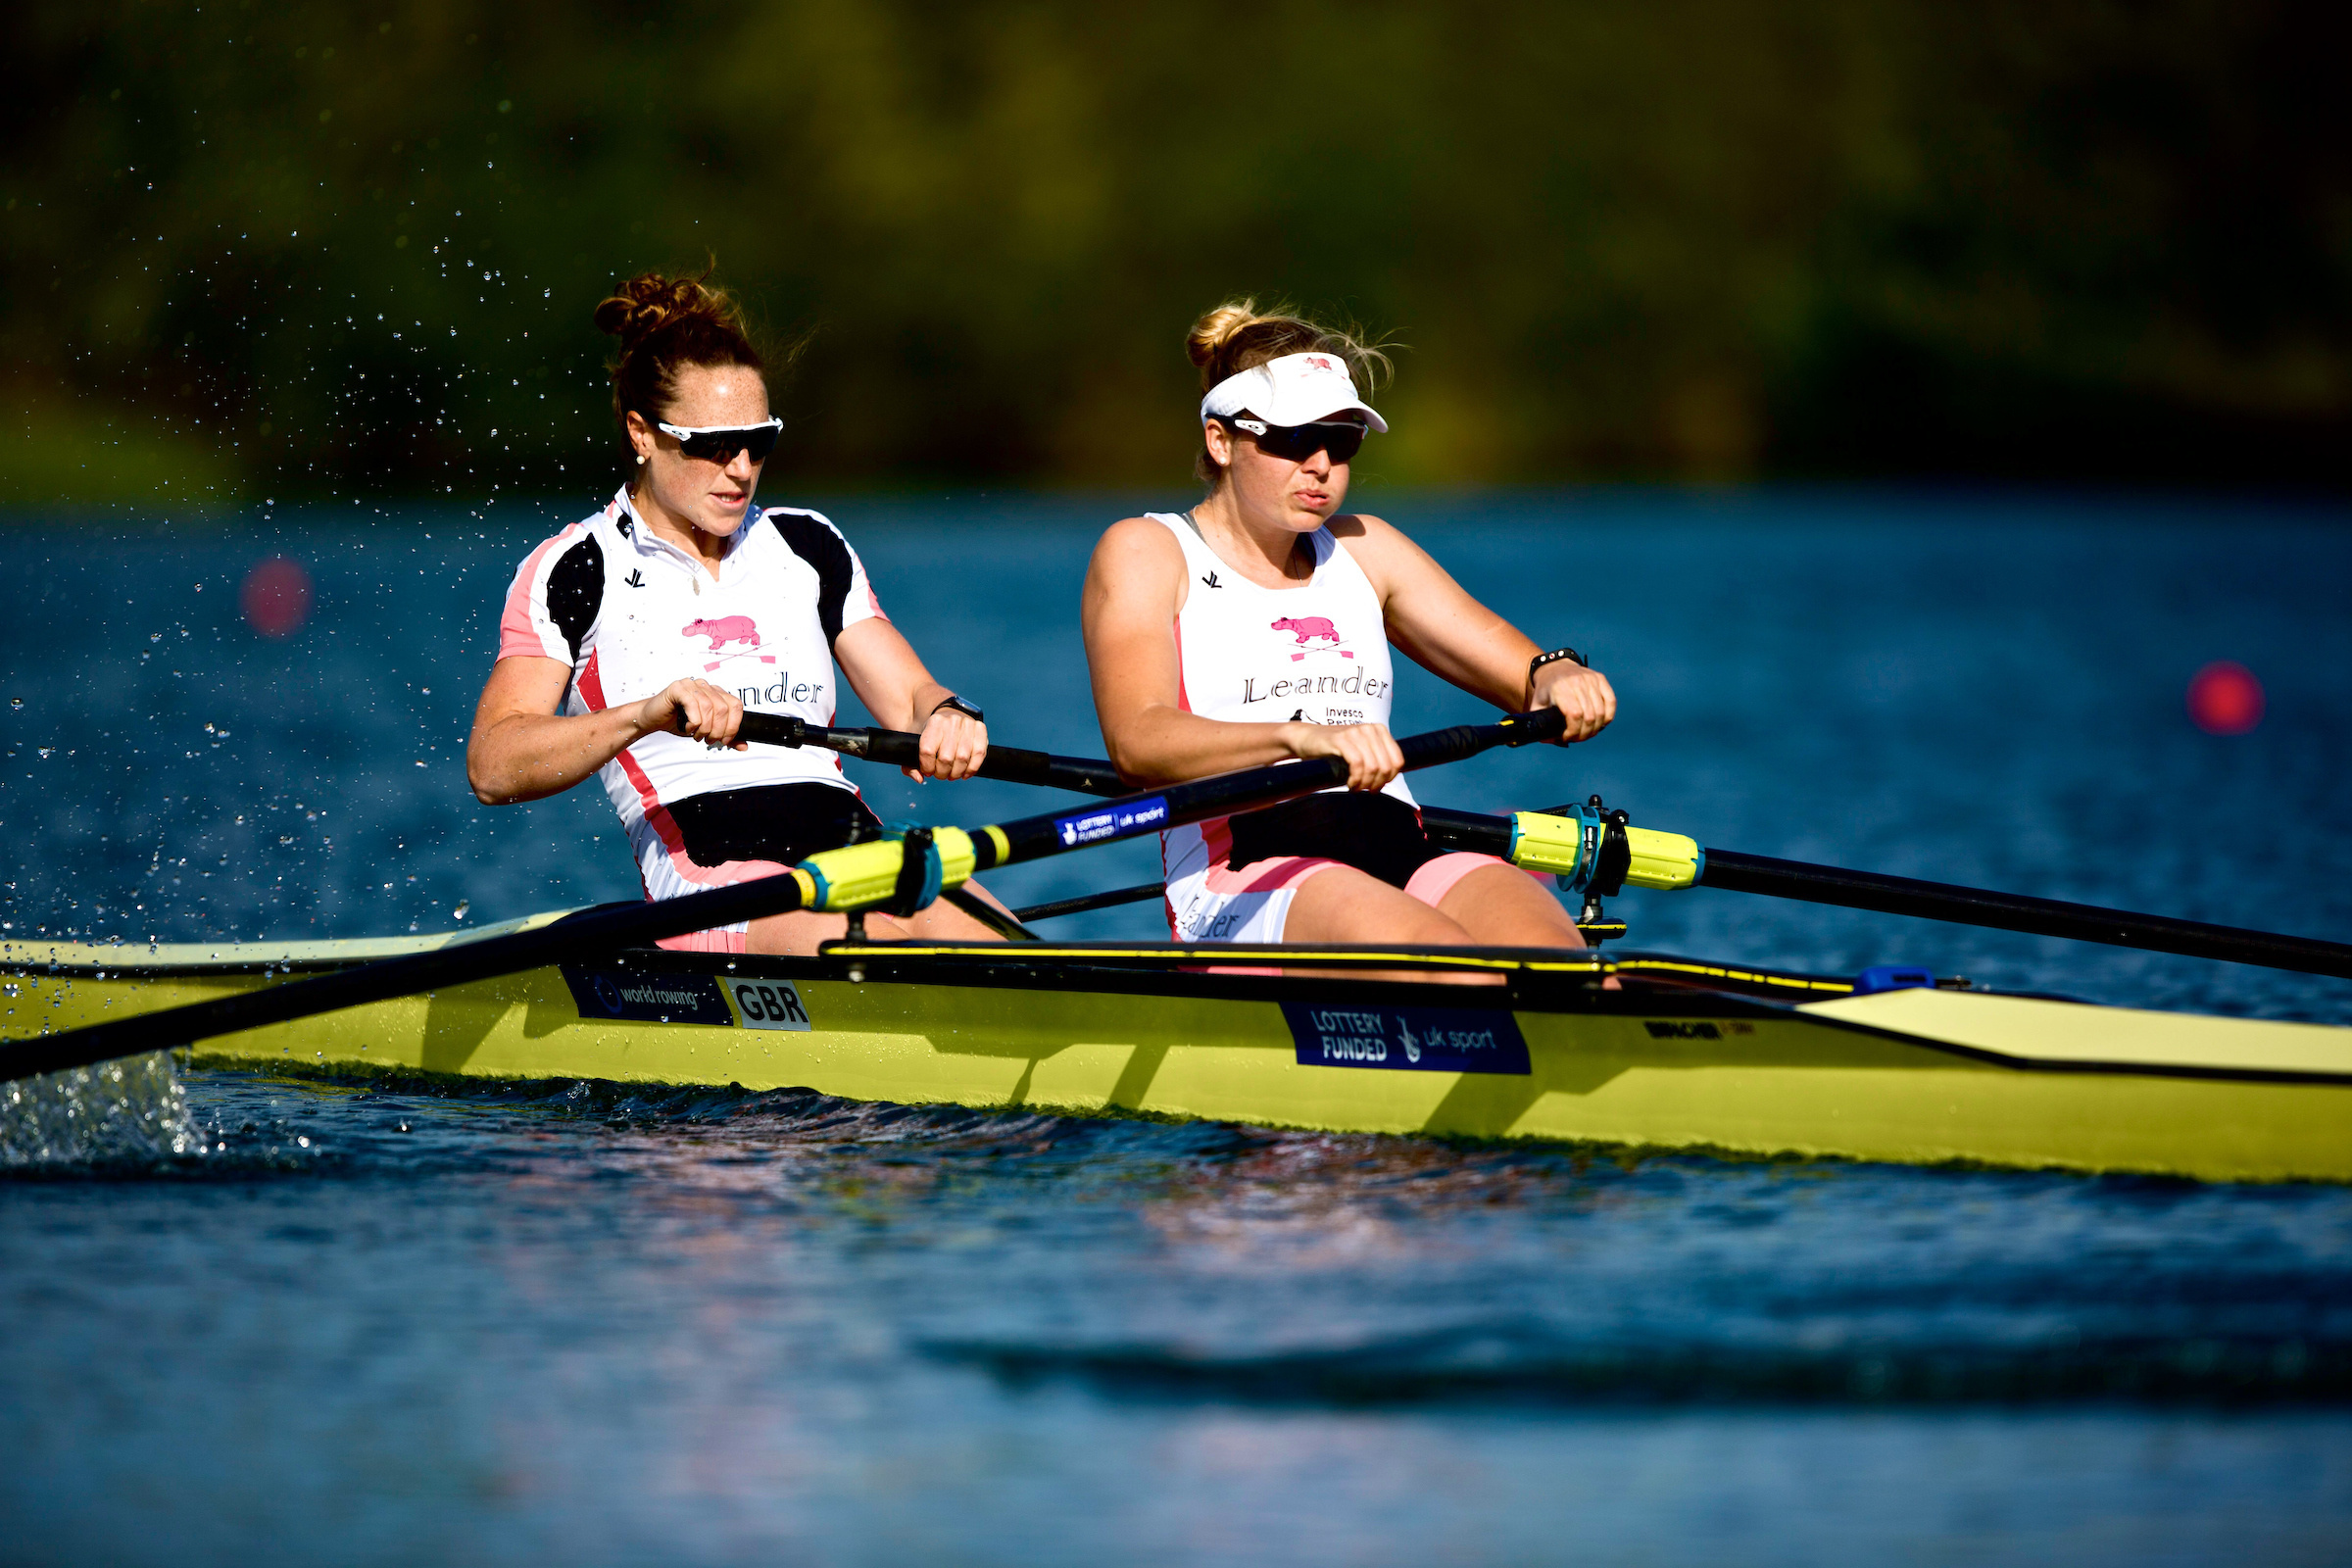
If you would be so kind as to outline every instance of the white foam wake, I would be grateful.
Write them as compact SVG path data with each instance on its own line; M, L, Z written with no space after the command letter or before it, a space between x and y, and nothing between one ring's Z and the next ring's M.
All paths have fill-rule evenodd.
M0 1085L0 1171L19 1172L56 1166L107 1166L153 1163L201 1152L205 1142L191 1116L169 1054L160 1052Z

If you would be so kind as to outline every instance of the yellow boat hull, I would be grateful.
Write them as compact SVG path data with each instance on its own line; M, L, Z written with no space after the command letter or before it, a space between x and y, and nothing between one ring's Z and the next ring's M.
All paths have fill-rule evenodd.
M1792 981L1790 1001L1643 984L1642 960L1624 959L1625 992L1593 990L1591 971L1484 997L1460 987L1104 968L1103 949L995 949L987 964L965 952L795 960L644 954L595 971L547 968L211 1040L193 1050L197 1064L330 1073L422 1073L496 1080L591 1079L626 1084L801 1087L855 1100L1199 1119L1350 1132L1538 1140L1747 1155L2160 1173L2213 1180L2352 1180L2352 1029L2138 1011L1965 992L1912 990L1858 997ZM281 976L424 946L423 942L117 950L57 945L0 951L11 994L0 1005L0 1035L23 1037L274 983ZM1400 1070L1407 1062L1314 1059L1285 1004L1388 1007L1396 1018L1476 1007L1508 1019L1525 1046L1524 1070ZM622 1007L638 1016L599 1016L602 984Z

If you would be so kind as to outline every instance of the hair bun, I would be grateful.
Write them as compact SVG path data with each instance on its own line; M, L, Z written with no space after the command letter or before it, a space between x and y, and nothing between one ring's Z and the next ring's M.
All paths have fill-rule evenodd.
M707 287L699 278L645 273L619 284L615 293L599 303L594 314L595 324L605 332L621 338L625 349L671 325L691 319L736 324L738 313L732 301L722 290Z
M598 328L620 339L619 353L612 365L615 413L625 432L631 412L650 420L664 415L675 393L679 369L689 366L738 366L760 372L765 364L753 342L740 306L727 292L705 281L710 275L674 277L651 272L629 278L597 305L592 317Z
M1219 305L1199 319L1187 337L1188 358L1198 367L1207 367L1230 337L1264 318L1258 317L1254 297Z

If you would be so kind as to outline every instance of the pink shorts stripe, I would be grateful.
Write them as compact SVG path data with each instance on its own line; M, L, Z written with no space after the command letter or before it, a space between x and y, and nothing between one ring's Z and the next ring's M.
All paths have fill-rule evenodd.
M1207 889L1219 894L1268 893L1297 887L1318 872L1343 863L1329 858L1281 856L1258 860L1240 868L1234 868L1221 859L1212 862L1205 873Z

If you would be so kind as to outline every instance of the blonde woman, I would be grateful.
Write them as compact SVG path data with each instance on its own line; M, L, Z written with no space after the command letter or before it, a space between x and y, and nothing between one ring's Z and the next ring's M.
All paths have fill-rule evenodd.
M1498 710L1559 709L1568 718L1567 741L1594 736L1616 713L1610 683L1567 648L1544 649L1465 592L1431 557L1380 517L1344 511L1351 459L1388 424L1359 394L1386 360L1348 334L1243 302L1213 310L1193 328L1187 348L1201 376L1200 475L1208 492L1189 513L1132 516L1109 527L1092 557L1082 616L1098 715L1112 761L1139 788L1299 758L1342 758L1348 767L1348 786L1265 810L1163 833L1167 915L1173 936L1187 942L1378 943L1582 948L1573 919L1543 883L1494 857L1438 851L1424 834L1389 725L1394 649Z

